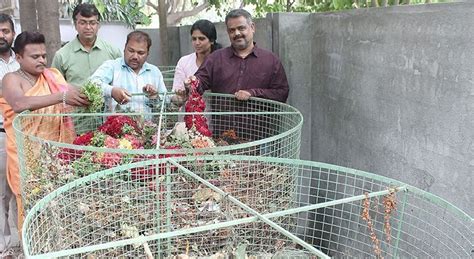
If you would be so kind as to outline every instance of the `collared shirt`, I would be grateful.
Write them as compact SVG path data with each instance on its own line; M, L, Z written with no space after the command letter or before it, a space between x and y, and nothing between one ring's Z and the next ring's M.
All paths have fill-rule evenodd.
M132 94L138 94L143 93L143 87L148 84L153 85L159 93L166 93L166 89L161 71L154 65L145 62L137 75L125 62L124 58L118 58L118 59L106 61L96 71L91 77L91 81L99 81L104 92L104 96L110 99L112 88L115 86L122 87ZM135 103L142 103L146 101L144 96L133 96L131 100ZM111 105L116 105L115 100ZM134 110L138 112L139 110Z
M11 54L10 58L7 61L2 58L0 58L0 81L7 73L12 72L13 72L19 69L20 67L19 63L16 61L16 57L14 52L11 50L10 49L10 54Z
M10 72L13 72L19 69L20 67L19 63L16 61L15 54L12 50L10 50L10 54L11 54L10 58L7 60L2 59L4 58L0 58L0 89L2 88L1 81L6 74ZM0 116L0 128L3 129L3 116ZM0 133L1 135L1 131Z
M191 54L184 56L180 58L175 69L175 71L173 83L173 90L184 90L184 81L190 77L190 76L194 75L198 68L196 61L197 61L197 54L195 53L191 53Z
M195 74L200 81L200 86L202 90L210 89L212 92L233 94L239 90L246 90L253 96L284 102L287 100L289 89L287 78L283 67L279 59L272 52L259 48L255 46L251 53L247 57L243 58L238 56L232 47L223 48L212 53L207 58Z
M103 62L121 57L122 55L120 50L101 39L97 38L93 46L89 52L82 45L77 37L56 52L51 66L57 68L64 76L68 83L77 86L82 86L86 81L96 70Z

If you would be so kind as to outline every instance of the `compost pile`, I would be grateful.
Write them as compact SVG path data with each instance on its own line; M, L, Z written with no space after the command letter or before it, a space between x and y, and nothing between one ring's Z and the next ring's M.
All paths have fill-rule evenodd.
M133 177L135 172L156 169L159 165L132 169L97 179L84 186L80 185L72 190L70 195L58 196L38 217L37 226L41 226L32 234L39 239L49 241L40 243L49 245L40 248L43 253L93 245L114 241L175 231L214 224L249 217L254 215L229 200L227 196L232 196L260 213L268 213L286 209L295 206L293 192L289 183L295 179L282 168L261 169L257 167L248 169L237 166L230 161L219 164L196 162L185 165L187 167L227 194L223 195L185 174L175 167L171 167L171 171L151 177L138 179ZM257 253L269 258L277 254L304 253L299 250L280 233L262 222L255 222L174 237L169 239L154 240L108 250L102 250L89 254L87 258L97 258L103 256L121 257L119 256L148 257L161 251L160 257L171 258L227 258L233 256L239 257ZM289 218L276 220L279 224L292 225Z
M192 126L189 130L182 121L169 130L164 129L159 130L158 125L150 120L146 120L137 116L119 115L107 116L107 120L95 130L87 132L78 136L74 141L75 148L60 148L45 142L35 142L26 136L24 145L27 171L32 173L26 176L25 190L29 190L25 195L25 206L27 210L43 197L58 188L72 181L99 171L120 165L157 158L172 157L177 157L194 154L189 150L203 149L232 144L243 143L248 141L238 137L232 129L226 131L220 136L214 138L202 135ZM140 150L147 149L165 149L169 151L155 152L158 154L146 155L140 154ZM136 173L140 175L155 175L158 170ZM232 140L226 135L232 135ZM199 154L205 154L204 150Z

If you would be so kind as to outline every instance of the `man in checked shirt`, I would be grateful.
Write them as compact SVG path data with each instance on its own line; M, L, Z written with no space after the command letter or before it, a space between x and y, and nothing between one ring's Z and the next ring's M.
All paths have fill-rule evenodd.
M7 181L6 172L6 151L5 146L6 136L3 124L3 116L0 115L0 254L6 254L9 249L14 246L10 229L9 218L10 212L13 216L12 222L17 223L17 211L15 198ZM15 36L15 33L13 21L9 15L0 13L0 98L2 94L1 80L5 74L18 70L20 67L19 63L16 61L15 54L11 47Z

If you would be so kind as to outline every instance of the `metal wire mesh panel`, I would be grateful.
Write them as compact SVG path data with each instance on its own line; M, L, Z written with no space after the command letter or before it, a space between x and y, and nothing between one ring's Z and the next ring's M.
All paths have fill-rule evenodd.
M158 67L161 72L163 76L164 82L167 89L170 90L172 89L174 76L175 71L176 67L174 66L160 66Z
M244 102L238 101L231 95L208 94L204 96L208 105L206 111L200 114L208 118L209 127L213 133L211 137L203 136L194 129L187 129L182 121L189 113L169 111L174 109L165 96L153 103L147 102L132 102L126 106L120 106L121 113L80 114L49 114L25 113L18 115L14 122L17 140L24 204L27 210L46 194L71 181L95 172L116 166L151 159L178 156L198 156L208 154L232 154L266 156L295 158L299 157L300 135L302 124L302 116L296 109L286 104L262 99L254 99ZM137 178L145 178L158 173L159 169L135 173ZM50 128L50 120L61 121L66 125L62 130ZM140 109L152 108L147 112L124 112ZM59 133L70 138L59 138Z
M217 258L255 256L266 258L303 258L330 257L341 258L396 257L469 258L472 247L472 218L440 198L400 182L361 171L308 161L263 157L233 156L203 156L198 158L182 157L146 161L117 167L96 173L68 184L50 194L32 208L27 216L23 230L25 255L33 257L93 257L181 258L189 257ZM161 173L147 179L136 179L134 172L151 169L161 169Z

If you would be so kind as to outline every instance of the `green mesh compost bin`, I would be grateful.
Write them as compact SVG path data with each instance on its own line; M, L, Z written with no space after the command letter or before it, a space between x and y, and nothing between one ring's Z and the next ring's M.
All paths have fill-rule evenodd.
M169 157L189 156L193 157L208 154L227 154L298 158L300 146L300 134L303 121L301 113L293 107L283 103L256 98L245 102L236 100L234 96L219 94L206 94L204 98L208 107L204 113L185 113L178 110L168 102L167 96L162 96L161 100L153 103L134 102L135 96L128 105L113 108L122 113L78 114L56 114L22 113L15 118L14 125L17 139L24 204L26 210L47 194L59 187L75 179L86 176L91 173L121 165L146 160ZM200 134L194 126L188 129L183 121L193 114L206 118L213 135L209 137ZM58 140L58 129L47 128L50 120L62 120L64 124L61 141ZM138 172L137 177L145 179L158 173L151 170L146 172Z
M174 76L175 71L176 67L174 66L160 66L158 67L161 72L163 76L164 82L167 89L170 90L172 89Z
M441 198L403 183L374 174L322 163L278 158L239 156L205 156L196 158L185 157L150 160L108 169L71 182L48 195L33 207L27 215L23 229L23 249L28 258L72 257L77 258L331 258L469 258L473 247L472 218ZM136 178L136 172L159 169L159 173L148 179Z

